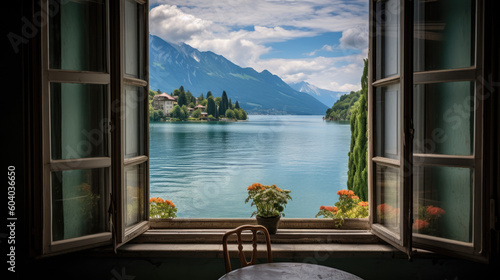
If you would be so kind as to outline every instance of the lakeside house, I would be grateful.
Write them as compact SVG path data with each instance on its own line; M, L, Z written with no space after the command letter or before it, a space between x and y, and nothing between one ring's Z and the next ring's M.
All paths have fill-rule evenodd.
M161 93L163 94L156 95L153 97L153 101L152 105L155 110L162 110L164 115L166 115L170 113L176 103L176 99L172 96L166 93Z
M201 113L202 112L206 111L206 106L204 106L200 104L196 105L194 108L194 110L199 109L200 109Z

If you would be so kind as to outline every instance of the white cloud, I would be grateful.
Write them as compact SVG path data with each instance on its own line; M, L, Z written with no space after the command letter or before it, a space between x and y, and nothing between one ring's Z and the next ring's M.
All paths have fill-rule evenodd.
M359 26L357 27L350 28L344 31L343 30L342 36L339 41L340 41L340 46L341 48L345 48L364 49L368 47L368 30L365 28Z
M367 58L363 54L340 57L319 57L303 59L275 59L261 60L255 68L256 70L261 71L265 69L280 76L287 83L306 81L320 88L336 91L348 92L361 89L360 82L363 66L363 58Z
M176 6L162 5L154 8L150 11L150 33L159 36L168 41L173 42L184 42L188 40L193 36L206 33L214 24L210 21L197 18L192 15L183 12Z

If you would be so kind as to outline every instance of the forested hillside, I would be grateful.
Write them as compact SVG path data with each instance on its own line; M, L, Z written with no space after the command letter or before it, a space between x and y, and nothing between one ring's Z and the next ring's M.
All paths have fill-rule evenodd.
M348 94L345 94L340 97L331 108L327 109L325 118L331 120L350 120L350 118L352 113L352 109L354 105L358 100L360 96L361 90L357 91L352 91Z

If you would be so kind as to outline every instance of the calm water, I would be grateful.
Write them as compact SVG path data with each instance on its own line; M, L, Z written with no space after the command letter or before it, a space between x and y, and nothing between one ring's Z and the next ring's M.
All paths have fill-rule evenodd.
M275 184L279 187L291 190L292 199L284 210L285 217L294 218L313 218L321 205L333 205L337 200L336 190L346 189L348 153L350 144L350 126L348 122L331 122L323 121L321 116L264 116L250 115L248 122L220 123L150 123L150 196L172 200L178 208L178 217L193 218L248 218L255 209L244 203L247 193L246 188L253 183L257 182L267 185Z

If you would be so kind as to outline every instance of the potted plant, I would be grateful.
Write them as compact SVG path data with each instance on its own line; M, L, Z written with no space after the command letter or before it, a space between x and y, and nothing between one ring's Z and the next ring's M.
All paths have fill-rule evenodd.
M291 191L278 188L276 185L267 186L259 183L254 183L247 188L248 196L244 202L247 203L252 200L251 206L255 205L257 209L252 213L251 217L256 216L257 223L266 227L271 235L276 233L279 222L281 216L285 216L283 212L288 200L292 199L290 195Z

